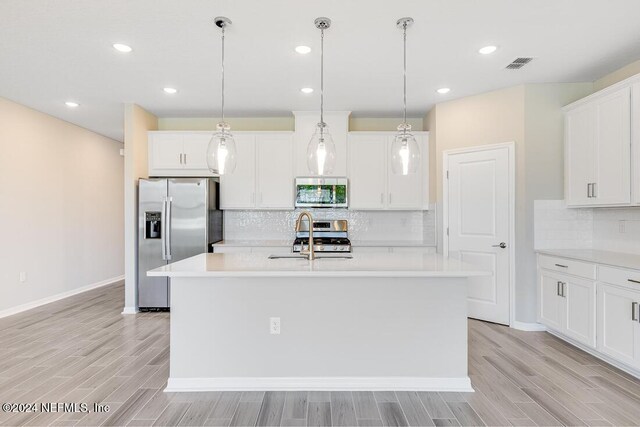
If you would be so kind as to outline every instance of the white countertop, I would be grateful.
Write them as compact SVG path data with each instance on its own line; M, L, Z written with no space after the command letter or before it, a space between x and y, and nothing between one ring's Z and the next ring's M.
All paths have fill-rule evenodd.
M408 253L397 254L391 253L383 253L353 254L352 259L327 258L310 261L303 259L269 259L266 253L211 253L199 255L154 269L146 273L150 276L189 277L387 277L391 278L400 277L450 278L459 277L481 276L489 274L452 258L445 258L438 254ZM273 251L277 254L283 252Z
M640 255L625 253L586 249L545 249L536 251L541 254L555 256L583 261L591 262L604 265L633 269L640 269Z
M352 247L435 247L434 243L421 240L351 240ZM256 240L224 240L213 244L214 247L218 246L237 247L291 247L294 239L286 240Z

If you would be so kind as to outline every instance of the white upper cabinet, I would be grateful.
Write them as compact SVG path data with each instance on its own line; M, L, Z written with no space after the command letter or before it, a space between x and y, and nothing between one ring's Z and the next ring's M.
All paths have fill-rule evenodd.
M348 172L350 189L350 208L356 210L372 210L376 209L395 210L424 210L428 209L429 196L428 191L429 182L428 169L428 132L413 132L421 149L421 163L416 173L404 176L394 174L390 167L391 145L396 132L350 132L348 140L349 164Z
M294 150L294 156L295 176L313 176L308 167L307 162L307 149L308 145L320 119L320 115L319 111L293 111L295 117ZM336 146L337 155L336 164L333 172L324 176L332 176L343 177L347 175L347 137L349 125L349 118L350 112L346 111L332 111L324 113L324 120L328 127L329 132Z
M256 169L255 157L256 149L256 136L250 133L246 134L239 134L234 132L234 137L236 144L237 155L236 167L233 173L220 176L221 187L220 200L221 209L250 209L255 207L256 193L255 189Z
M293 135L289 133L271 133L257 136L256 143L257 152L256 159L257 163L256 206L263 209L293 209L294 200L293 147Z
M627 205L631 203L631 87L627 86L611 90L606 90L565 108L565 187L567 206L606 206Z
M293 168L293 137L292 132L234 132L237 149L237 165L234 173L221 176L221 209L293 209L293 187L294 183Z
M148 154L148 162L149 176L153 177L158 176L214 176L209 170L206 161L206 153L209 140L212 136L212 132L171 132L155 131L148 134L149 149Z

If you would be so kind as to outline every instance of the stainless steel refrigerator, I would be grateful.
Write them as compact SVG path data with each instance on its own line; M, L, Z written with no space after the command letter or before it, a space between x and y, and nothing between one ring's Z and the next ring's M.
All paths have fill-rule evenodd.
M219 207L219 181L215 178L156 178L156 179L139 179L138 206L139 225L138 236L138 281L137 285L138 305L141 310L161 310L170 308L170 299L169 295L170 279L161 277L147 277L146 272L151 269L209 251L212 244L223 239L223 214Z

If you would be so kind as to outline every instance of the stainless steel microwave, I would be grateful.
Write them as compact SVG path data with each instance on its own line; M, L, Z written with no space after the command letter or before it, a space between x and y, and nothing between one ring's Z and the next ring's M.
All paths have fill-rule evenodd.
M298 177L295 181L295 207L338 208L348 208L348 189L346 177Z

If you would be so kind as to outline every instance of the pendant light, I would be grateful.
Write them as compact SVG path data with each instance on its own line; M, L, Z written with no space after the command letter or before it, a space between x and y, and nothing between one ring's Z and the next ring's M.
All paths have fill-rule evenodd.
M225 29L232 23L227 17L216 17L214 20L216 26L221 29L222 59L222 65L221 69L222 73L221 120L216 126L216 131L209 142L207 150L207 161L208 167L212 173L219 175L231 174L235 170L236 164L236 147L234 138L230 131L230 127L224 120L224 97L225 81L224 77L225 39Z
M404 105L403 122L397 128L398 131L391 145L391 163L393 174L406 175L416 173L420 163L420 151L419 146L415 138L411 132L411 125L407 123L406 112L406 92L406 36L407 28L413 24L413 19L409 17L398 19L396 26L403 30L403 47L404 51L403 56L403 101Z
M324 17L319 17L314 21L315 25L321 32L321 65L320 106L320 120L309 143L307 151L307 164L309 169L312 174L321 176L332 173L336 162L336 148L328 129L327 125L324 121L324 59L324 31L329 28L331 24L331 19Z

